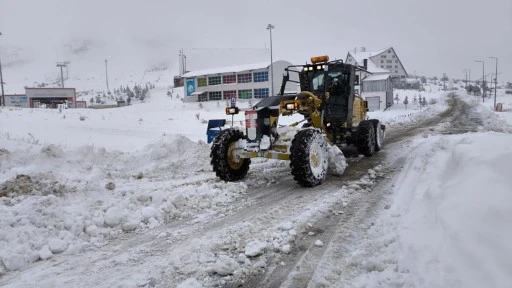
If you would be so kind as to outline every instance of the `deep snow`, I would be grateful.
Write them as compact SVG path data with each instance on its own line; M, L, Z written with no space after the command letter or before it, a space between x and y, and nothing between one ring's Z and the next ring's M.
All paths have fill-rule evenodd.
M44 282L44 274L26 274L23 270L35 273L40 262L58 263L60 257L100 257L102 248L114 254L119 252L108 245L143 234L164 241L178 236L157 230L164 225L183 225L206 224L247 206L247 194L253 185L272 185L271 175L280 169L287 171L287 163L276 161L254 161L253 167L266 173L248 175L247 181L232 183L219 182L210 169L205 119L223 118L224 101L203 104L201 109L197 103L184 103L166 96L169 87L162 85L153 90L146 102L122 108L98 110L81 109L53 110L0 108L0 189L9 186L10 195L0 194L0 275L0 286L34 285L36 280L47 286L66 283L66 276L52 275L52 281ZM458 135L428 135L403 146L411 153L405 167L395 180L391 208L380 214L368 238L362 238L350 261L357 264L361 257L371 262L363 265L382 268L358 270L352 286L389 287L391 280L420 287L475 286L480 283L494 283L496 287L512 282L505 269L511 266L508 244L512 239L506 228L511 188L506 172L511 159L510 134L487 132L504 125L499 118L511 121L511 102L504 93L499 99L507 109L496 117L487 106L478 104L478 99L462 95L467 101L479 107L485 121L483 132ZM326 199L312 199L306 209L287 219L271 220L269 228L261 223L237 225L224 233L241 238L246 245L238 247L245 252L232 255L221 253L222 237L190 239L190 246L168 258L176 270L187 271L172 283L181 287L212 286L211 272L222 275L239 274L264 264L247 258L274 250L290 253L295 236L318 211L324 211L353 189L347 185ZM406 111L399 103L389 111L370 113L372 118L380 118L389 129L430 117L445 109L445 92L420 92L438 103L421 109L410 104ZM113 279L126 286L137 286L150 280L143 270L128 277L124 270L112 270ZM145 263L147 270L157 273L160 263ZM416 91L399 91L401 99L407 93L410 102ZM373 170L365 181L374 181ZM331 263L329 268L334 271L338 263ZM318 247L330 248L320 241ZM106 287L117 282L102 283Z

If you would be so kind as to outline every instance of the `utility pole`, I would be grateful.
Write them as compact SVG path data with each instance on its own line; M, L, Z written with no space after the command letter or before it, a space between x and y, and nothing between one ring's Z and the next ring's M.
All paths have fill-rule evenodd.
M1 59L0 61L0 79L1 93L2 93L0 101L2 106L5 106L5 102L4 89L3 75L2 72ZM3 35L0 31L0 36Z
M446 73L443 73L443 90L446 91L446 87L445 83L446 79Z
M273 57L272 52L273 54L272 47L272 30L273 28L274 30L275 26L271 24L268 24L266 28L270 33L270 52L271 64L270 62L271 70L271 96L275 96L274 93L274 85L273 80L274 76L273 69Z
M108 79L108 68L107 59L105 59L105 64L106 78L106 82L108 94L110 94Z
M469 69L464 69L463 71L465 74L465 88L467 91L468 81L468 74L467 70Z
M482 64L482 85L481 83L482 91L482 99L484 103L485 101L485 92L484 88L485 76L485 72L484 74L485 68L484 69L485 65L485 62L481 60L473 60L476 62L481 62Z
M56 67L60 67L61 77L61 88L64 88L64 80L63 71L63 67L68 67L66 66L70 63L68 62L57 62L57 63Z
M488 58L495 59L496 63L495 85L495 89L494 93L495 91L494 100L494 107L496 107L496 103L497 87L497 80L498 68L497 70L498 66L498 58L496 57L490 57ZM492 82L492 79L491 80Z
M179 51L179 76L181 76L186 73L186 55L185 55L182 47Z

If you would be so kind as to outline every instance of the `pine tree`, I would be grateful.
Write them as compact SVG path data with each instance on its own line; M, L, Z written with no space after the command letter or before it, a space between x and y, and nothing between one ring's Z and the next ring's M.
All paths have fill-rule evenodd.
M404 106L405 104L405 109L407 110L408 101L408 97L406 96L403 102Z
M400 99L398 93L397 93L394 99L396 102L396 104L398 104Z
M94 104L94 97L91 97L90 100L91 105Z

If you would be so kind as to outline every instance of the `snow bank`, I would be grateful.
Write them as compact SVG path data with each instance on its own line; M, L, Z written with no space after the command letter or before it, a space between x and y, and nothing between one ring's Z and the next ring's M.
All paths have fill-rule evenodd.
M480 134L471 134L442 138L427 142L411 163L403 172L396 188L398 195L391 212L400 216L398 250L398 255L400 270L410 272L411 282L420 287L508 287L512 282L512 276L509 271L512 266L512 232L509 227L512 217L512 181L509 171L512 160L512 135L489 132Z
M195 218L199 221L206 221L232 208L227 205L239 197L248 188L242 183L222 183L221 189L209 164L209 146L203 142L195 143L180 135L163 136L139 151L129 152L108 151L104 148L87 146L71 149L55 145L43 145L20 143L14 146L11 140L0 140L0 146L6 147L0 156L2 171L0 175L0 268L0 276L3 272L22 269L32 262L49 259L56 254L75 254L103 246L123 233L153 229L160 225L185 218ZM109 191L105 187L105 183L115 183L115 189Z

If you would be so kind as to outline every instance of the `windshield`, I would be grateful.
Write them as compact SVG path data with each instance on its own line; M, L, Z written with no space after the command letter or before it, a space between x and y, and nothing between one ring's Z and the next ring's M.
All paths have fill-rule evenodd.
M313 75L311 83L312 83L312 87L314 91L321 90L323 90L323 85L324 85L326 81L328 86L332 84L333 81L337 82L339 80L340 84L344 85L346 80L347 80L348 75L344 75L342 72L338 71L330 71L326 73L325 71L318 71Z

